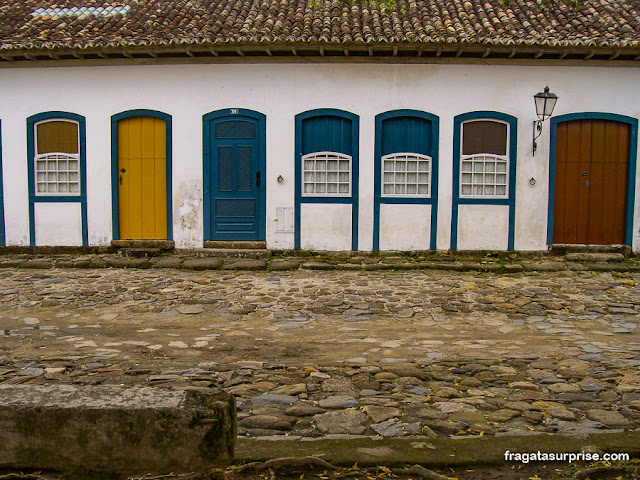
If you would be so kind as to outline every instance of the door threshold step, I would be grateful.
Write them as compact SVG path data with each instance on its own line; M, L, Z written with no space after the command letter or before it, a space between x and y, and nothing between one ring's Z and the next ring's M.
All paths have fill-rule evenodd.
M631 255L632 251L631 247L627 245L597 245L575 244L557 244L549 246L551 254L564 255L575 253L612 254L621 254L625 256Z
M262 241L216 241L204 240L204 248L207 249L235 249L233 250L248 249L254 250L261 249L266 249L266 242Z
M175 242L168 240L111 240L111 246L117 249L158 249L164 251L175 250Z
M271 257L271 250L263 249L243 249L221 248L205 248L201 249L188 249L188 254L198 257L212 257L232 259L266 259Z
M167 250L163 250L159 248L120 248L117 252L118 255L123 257L138 258L147 258L159 256L167 253Z
M588 252L575 252L571 253L567 253L564 258L568 261L577 261L595 263L624 262L625 258L625 255L621 253L610 253Z

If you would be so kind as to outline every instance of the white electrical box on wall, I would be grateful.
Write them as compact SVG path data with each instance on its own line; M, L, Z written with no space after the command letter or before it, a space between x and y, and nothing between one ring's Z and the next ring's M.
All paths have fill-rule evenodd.
M276 207L276 233L294 233L294 207Z

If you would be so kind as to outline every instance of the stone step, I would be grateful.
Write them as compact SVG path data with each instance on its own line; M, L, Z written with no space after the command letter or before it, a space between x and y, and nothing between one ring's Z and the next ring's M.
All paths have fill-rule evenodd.
M167 251L175 249L175 242L170 240L111 240L111 246L117 249L158 249L162 250Z
M0 459L0 469L42 469L73 473L79 471L102 473L101 478L114 478L105 474L133 475L155 473L208 471L212 468L229 465L233 457L236 430L235 423L235 402L232 396L214 388L168 389L132 386L20 385L0 385ZM99 478L88 475L80 478Z
M204 248L211 249L231 249L235 250L244 249L249 249L253 250L266 249L266 242L262 241L212 241L208 240L203 242Z
M118 250L118 255L126 257L137 258L147 258L159 256L167 252L159 248L123 248Z
M625 255L621 253L605 253L583 252L576 252L574 253L567 253L565 256L566 260L571 261L578 261L594 263L621 262L625 260Z
M194 255L201 257L233 258L236 259L268 259L271 255L271 251L267 249L243 249L235 248L237 249L229 248L205 248L203 249L194 249L189 251Z
M566 255L570 253L615 253L627 256L631 254L631 247L626 245L589 245L567 244L555 244L550 247L550 252L553 254L562 255Z

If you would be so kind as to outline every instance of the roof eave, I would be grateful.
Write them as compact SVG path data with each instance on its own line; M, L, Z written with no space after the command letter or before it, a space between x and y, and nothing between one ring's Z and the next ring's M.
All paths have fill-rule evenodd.
M507 61L525 60L529 61L564 60L585 61L640 62L640 47L602 45L598 46L587 46L583 45L563 46L520 44L516 45L490 44L422 42L368 43L362 42L338 43L326 42L308 43L304 42L290 43L281 42L231 43L210 43L153 45L135 46L72 48L0 48L0 64L65 62L70 63L88 60L114 61L123 60L154 60L158 61L183 58L221 60L242 59L246 61L261 58L284 61L288 58L295 62L295 58L315 59L321 61L342 57L361 60L400 62L411 59L426 62L440 59L457 60L461 62L472 60L492 61L496 60Z

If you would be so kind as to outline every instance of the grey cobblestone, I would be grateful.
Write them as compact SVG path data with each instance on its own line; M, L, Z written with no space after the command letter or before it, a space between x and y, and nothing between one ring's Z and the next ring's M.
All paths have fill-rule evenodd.
M250 437L280 435L311 437L330 435L364 435L432 437L511 434L520 431L580 434L597 431L637 430L640 426L640 297L639 274L565 270L507 274L435 270L385 271L243 271L172 269L26 269L0 268L0 383L136 384L164 388L180 386L217 386L237 396L240 435ZM148 262L175 257L156 257Z

